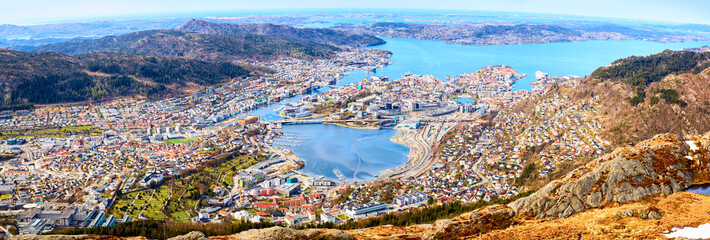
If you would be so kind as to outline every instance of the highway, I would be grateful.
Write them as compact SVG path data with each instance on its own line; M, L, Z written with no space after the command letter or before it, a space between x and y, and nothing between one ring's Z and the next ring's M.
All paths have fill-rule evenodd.
M434 151L438 149L447 133L453 129L461 122L465 122L477 120L482 116L476 113L471 115L454 113L454 114L447 115L429 119L421 119L427 122L423 127L412 136L408 136L412 132L405 132L405 138L409 138L414 146L410 146L411 150L420 152L415 159L409 159L409 161L400 167L393 169L379 177L374 181L396 178L418 177L426 173L434 162Z

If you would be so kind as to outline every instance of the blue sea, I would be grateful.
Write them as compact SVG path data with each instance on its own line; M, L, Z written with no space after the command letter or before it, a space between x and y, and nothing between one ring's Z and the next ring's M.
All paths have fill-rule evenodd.
M478 70L483 67L493 65L509 65L528 76L515 84L515 89L531 89L535 71L542 71L554 76L574 75L585 76L617 59L634 55L639 56L657 53L666 49L679 50L683 48L710 45L710 42L662 43L639 41L586 41L582 42L495 46L472 46L448 44L438 41L382 37L387 44L371 47L391 51L393 64L379 69L375 72L354 71L336 84L340 86L360 81L369 76L387 76L393 81L407 72L425 75L433 75L441 79ZM663 23L633 20L547 14L453 10L369 9L291 9L287 10L249 10L235 11L175 13L123 16L92 17L37 20L23 24L40 24L91 21L145 20L162 19L176 26L188 18L212 17L265 16L308 14L303 24L295 24L300 27L328 27L340 24L370 24L376 22L399 22L441 24L497 22L513 21L521 23L544 23L570 21L582 22L591 21L611 22L628 26L641 25L652 28L667 28L673 26ZM407 161L408 147L393 143L388 139L397 132L389 129L379 130L360 130L331 125L288 125L283 128L286 133L300 133L305 137L300 147L290 148L306 162L303 172L335 178L332 170L338 170L349 180L370 180L384 170L400 166ZM267 120L283 119L274 110L289 102L299 101L300 95L249 113Z
M453 76L476 71L485 66L498 65L508 65L528 76L515 84L515 89L531 90L535 71L542 71L554 76L576 75L581 77L591 74L595 69L609 64L617 59L632 56L643 56L661 52L666 49L677 50L684 48L710 45L710 42L661 43L644 41L590 41L536 44L516 45L494 45L482 46L447 44L441 41L382 37L388 43L373 48L387 50L393 53L391 57L393 64L380 69L375 72L355 71L341 80L336 84L341 86L360 81L372 75L387 76L391 79L399 78L407 72L425 75L433 75L443 80L448 76Z
M710 195L710 185L705 184L705 185L691 187L691 188L686 191L690 192L697 193L701 194Z
M299 171L304 173L327 177L338 180L332 170L337 170L341 173L350 181L369 180L379 175L381 171L397 167L405 163L410 149L403 145L392 142L388 139L398 132L391 129L369 130L347 128L335 125L319 124L309 124L307 125L284 125L284 134L296 134L301 140L298 147L279 146L290 149L305 162L305 166ZM247 114L259 116L264 120L270 121L283 119L276 110L289 103L299 101L302 96L295 96L269 106L248 112ZM320 89L324 91L328 89Z
M342 85L354 83L372 75L387 76L391 79L395 79L407 72L432 75L443 79L447 77L475 71L485 66L504 64L509 65L528 76L515 85L516 89L531 89L535 71L543 71L555 76L572 75L583 76L588 75L597 68L608 64L617 59L634 55L638 56L654 54L667 49L678 50L688 47L698 47L710 44L708 42L662 43L639 41L587 41L583 42L493 46L472 46L447 44L441 41L393 38L383 38L388 42L383 45L370 47L392 51L392 64L374 72L356 71L335 84ZM402 145L390 142L389 138L395 134L396 130L365 130L353 129L332 125L286 125L283 132L303 134L305 137L300 147L288 147L307 163L301 172L335 178L332 170L337 170L350 180L368 180L380 175L381 171L400 166L406 162L409 149ZM280 104L254 112L268 120L282 119L273 109L280 108ZM299 97L288 99L284 102L298 101ZM471 99L458 99L464 103Z
M381 171L397 167L407 162L408 147L391 142L389 138L395 135L398 131L390 129L370 130L356 129L326 124L316 125L286 125L283 132L299 134L303 139L299 147L290 147L295 154L305 161L305 165L300 171L306 173L337 179L332 170L337 170L345 176L348 180L353 181L369 180L379 175Z

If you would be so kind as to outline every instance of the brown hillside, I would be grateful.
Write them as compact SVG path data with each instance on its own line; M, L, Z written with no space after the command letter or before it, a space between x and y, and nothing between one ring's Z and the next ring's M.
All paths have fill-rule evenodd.
M645 89L646 95L643 102L634 106L627 100L634 96L635 92L632 86L622 82L593 79L588 80L569 93L575 101L583 101L592 96L600 96L601 102L600 114L604 128L602 138L611 141L616 147L638 142L660 133L671 133L683 135L690 134L696 134L710 131L710 67L697 74L687 73L666 75L661 81L650 83ZM675 90L682 101L687 102L686 106L669 103L662 99L662 94L658 90L670 90Z

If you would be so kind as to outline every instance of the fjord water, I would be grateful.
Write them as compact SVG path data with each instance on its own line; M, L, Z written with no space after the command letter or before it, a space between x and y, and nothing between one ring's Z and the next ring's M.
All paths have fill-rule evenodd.
M692 187L687 190L689 192L697 193L701 194L710 195L710 185L706 184L705 185L695 186Z
M298 172L314 175L323 176L337 180L333 170L337 170L345 176L349 181L356 180L368 180L380 175L381 171L397 167L405 163L410 149L403 145L392 142L388 139L398 132L391 129L372 130L347 128L335 125L323 124L308 124L306 125L283 125L284 134L293 134L299 138L301 142L296 144L300 146L280 146L291 150L304 161L306 165ZM295 96L269 106L248 112L247 115L256 115L267 121L280 120L285 119L278 114L279 108L286 104L299 101L302 96ZM328 90L323 88L317 92Z
M541 71L546 72L553 76L563 76L570 75L585 76L590 74L599 67L607 65L617 59L632 56L644 56L660 52L667 49L674 50L691 47L710 46L710 42L661 43L644 41L588 41L557 43L514 45L490 45L486 46L447 44L441 41L381 37L388 43L370 48L387 50L393 53L390 59L393 63L374 72L356 71L339 81L336 85L345 85L356 82L373 75L380 76L387 76L391 79L398 79L407 72L424 75L433 75L443 80L448 76L453 76L476 71L482 67L494 65L508 65L528 76L515 84L515 89L531 89L535 71Z
M634 55L647 55L657 53L666 49L677 50L687 47L698 47L710 44L706 42L662 43L639 41L594 41L521 45L489 46L474 46L447 44L441 41L393 38L383 38L388 42L383 45L372 47L391 51L393 64L380 69L375 72L356 71L337 82L340 86L357 82L372 75L387 76L391 79L398 78L407 72L434 75L444 80L447 75L453 76L476 71L482 67L501 64L509 65L528 76L516 84L516 89L532 89L530 84L534 79L534 72L538 70L557 76L570 75L586 76L597 68L608 64L617 59ZM391 129L375 130L352 129L333 125L312 124L308 125L284 125L284 132L302 135L303 139L298 147L286 147L306 162L300 171L307 174L320 175L336 179L333 170L338 170L349 180L371 180L382 171L402 165L407 161L408 148L399 144L393 143L388 139L397 132ZM274 110L289 102L298 101L301 96L287 99L278 104L254 111L250 114L258 115L267 120L276 120L283 119ZM459 99L458 101L466 102L471 100Z
M380 174L381 171L397 167L406 162L409 149L405 146L391 142L389 138L395 135L397 131L390 129L371 130L350 128L327 124L319 124L315 125L286 125L283 133L291 133L302 134L303 138L299 147L289 147L295 154L305 161L305 165L300 172L328 177L337 180L333 170L337 170L349 180L369 180Z

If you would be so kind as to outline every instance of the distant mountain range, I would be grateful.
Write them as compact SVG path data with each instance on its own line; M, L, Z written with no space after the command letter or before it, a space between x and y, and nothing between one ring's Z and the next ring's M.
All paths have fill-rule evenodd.
M699 52L710 52L710 47L708 46L702 46L704 47L696 48L686 48L682 49L682 51L686 51Z
M284 25L266 24L242 24L244 25L221 23L214 23L202 20L192 19L174 29L178 31L192 33L215 34L252 34L274 36L312 41L324 44L358 47L379 45L385 43L385 41L372 35L352 34L347 32L321 28L296 28Z
M358 18L377 19L381 22L392 22L423 26L427 30L416 34L420 39L445 40L460 44L516 44L528 42L535 43L534 36L517 35L505 42L501 42L500 39L471 38L469 35L473 29L485 26L512 26L522 24L538 26L543 25L556 26L579 32L585 32L588 38L601 40L612 39L632 39L654 41L673 41L688 40L706 35L710 30L710 25L696 24L647 23L630 21L617 22L612 19L597 19L561 17L522 15L515 13L491 13L489 20L481 20L479 15L460 15L440 12L431 14L405 14L396 12L385 14L351 14L336 10L327 14L305 14L299 13L280 15L260 15L255 11L252 16L209 17L199 18L195 21L206 21L217 24L261 25L254 22L265 22L294 27L311 26L322 22L325 26L333 24L338 27L329 29L349 30L345 34L345 38L354 33L350 29L361 30L373 26L360 24L368 21L359 21ZM93 39L111 35L120 35L139 31L161 29L173 29L185 23L189 18L156 18L150 19L119 20L28 25L24 26L7 24L0 24L0 48L10 48L16 50L27 50L32 47L53 43L81 39ZM360 32L376 36L390 36L413 37L394 29L387 29L379 34L376 29ZM423 16L429 19L441 19L442 22L434 24L416 24L409 21ZM544 35L556 41L577 41L564 36L566 35ZM358 44L371 45L375 44L373 40L364 40ZM354 20L340 23L334 19L347 19ZM320 43L338 44L338 41ZM357 46L357 44L345 43L349 46ZM299 34L304 35L308 31L304 31ZM538 36L545 32L537 32Z
M234 79L248 76L262 70L250 71L226 61L243 60L274 60L284 57L307 59L330 58L347 46L365 46L384 43L381 39L372 36L356 35L328 29L299 29L282 25L264 24L248 24L244 25L211 23L198 20L190 20L174 29L140 31L118 36L108 36L98 39L86 39L55 43L32 48L32 53L0 49L0 82L3 86L4 105L38 104L100 100L123 96L135 96L149 98L164 98L208 86L225 83Z
M283 25L265 24L248 24L244 25L217 23L212 23L192 19L174 29L140 31L119 36L108 36L98 39L75 40L44 45L31 49L32 52L59 52L72 55L96 52L115 52L170 57L184 57L198 59L229 60L255 59L260 60L271 60L283 57L291 57L308 59L333 57L340 48L332 45L360 47L385 43L382 39L367 35L358 35L327 29L299 29Z
M54 52L32 53L0 49L0 77L1 93L4 97L2 105L7 106L30 104L42 104L112 99L110 98L129 96L152 99L162 98L184 93L207 86L225 83L259 73L228 62L205 61L182 58L170 58L114 53L95 53L72 56Z
M82 40L77 40L40 46L31 51L36 52L59 52L72 55L96 52L116 52L168 57L183 57L197 59L228 60L252 59L265 60L272 60L281 57L311 58L328 58L333 57L339 48L329 45L317 43L312 41L274 36L249 34L245 35L188 33L174 30L147 30L119 36L108 36L100 39Z

